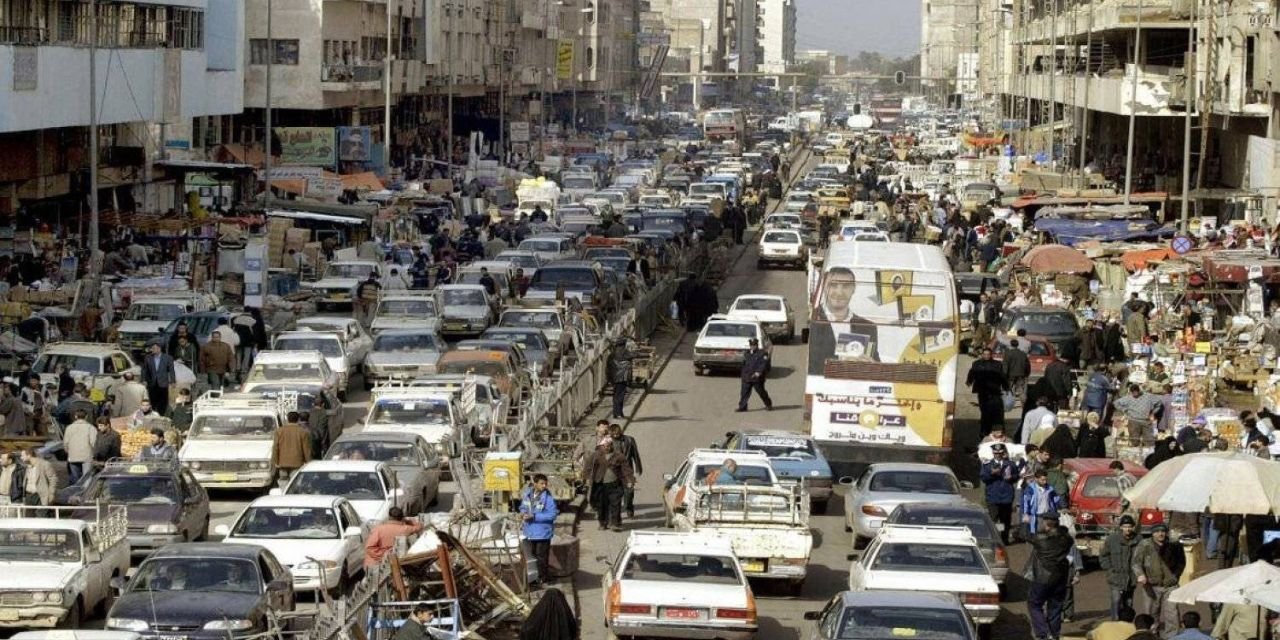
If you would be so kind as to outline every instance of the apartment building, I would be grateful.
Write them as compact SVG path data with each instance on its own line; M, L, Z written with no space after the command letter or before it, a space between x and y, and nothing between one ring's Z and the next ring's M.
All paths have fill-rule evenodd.
M796 28L797 10L795 0L758 0L758 13L760 18L759 43L761 54L759 71L783 73L795 62L796 48Z
M243 108L243 0L139 0L98 4L95 17L86 3L45 0L0 0L0 68L12 71L0 86L0 214L21 208L50 220L86 209L89 170L96 170L99 180L98 200L104 210L161 210L173 206L174 190L162 188L166 178L152 166L166 151L180 156L209 121L222 122ZM99 158L89 159L90 100L96 94ZM90 93L90 45L96 41L95 93Z

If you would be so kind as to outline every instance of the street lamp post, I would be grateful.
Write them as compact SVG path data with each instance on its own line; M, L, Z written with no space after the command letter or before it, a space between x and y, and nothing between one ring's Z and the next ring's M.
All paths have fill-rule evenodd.
M703 17L700 21L698 57L698 65L693 78L693 98L696 111L702 111L701 91L702 89L702 74L705 67L705 32L711 28L711 20Z
M1124 204L1129 205L1131 200L1136 121L1136 115L1139 67L1141 58L1142 14L1144 7L1144 0L1139 0L1137 7L1137 15L1133 59L1133 76L1131 82L1131 93L1129 105L1130 110L1128 124L1126 163L1125 171Z

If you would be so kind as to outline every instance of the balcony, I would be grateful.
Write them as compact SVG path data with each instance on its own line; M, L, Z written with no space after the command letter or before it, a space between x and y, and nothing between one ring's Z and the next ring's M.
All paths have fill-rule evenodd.
M1021 27L1013 26L1014 41L1018 43L1050 42L1055 33L1059 39L1074 36L1083 36L1091 31L1095 34L1108 31L1136 28L1139 14L1138 7L1142 5L1141 18L1144 29L1186 28L1190 25L1189 16L1191 0L1140 0L1095 0L1082 6L1079 11L1061 10L1055 18L1047 13L1032 19Z
M384 67L379 63L374 65L363 64L359 65L339 64L323 65L321 69L321 84L322 90L329 91L375 90L380 88L382 84Z
M1128 64L1124 73L1116 72L1104 75L1060 74L1030 73L1012 80L1012 94L1046 102L1051 96L1061 104L1117 115L1129 116L1133 102L1137 103L1136 116L1183 116L1182 110L1184 85L1181 68L1148 65L1141 68L1137 80L1137 101L1133 100L1133 64Z

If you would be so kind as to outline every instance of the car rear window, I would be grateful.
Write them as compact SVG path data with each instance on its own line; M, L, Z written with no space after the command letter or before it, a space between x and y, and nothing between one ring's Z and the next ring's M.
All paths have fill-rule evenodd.
M635 580L678 581L708 584L738 584L742 582L732 558L712 555L670 554L647 553L630 555L622 576L623 580Z
M958 610L880 607L859 607L846 610L839 626L838 640L874 640L893 637L913 638L921 640L965 640L970 637L964 617Z
M799 242L799 238L797 234L793 233L779 232L774 231L765 234L763 241L769 243L795 243Z
M911 493L954 494L959 492L955 481L951 476L939 473L912 471L882 471L875 474L870 481L870 490L880 492Z
M1074 334L1078 327L1073 315L1065 313L1038 313L1016 314L1010 319L1010 326L1006 327L1006 331L1010 329L1014 330L1025 329L1028 334L1037 335L1049 335Z
M1081 493L1082 497L1098 499L1117 499L1121 498L1122 489L1117 481L1117 477L1111 474L1099 474L1090 476L1086 478Z
M754 325L730 323L712 323L707 326L705 335L708 337L724 337L753 338L757 338L757 332Z
M950 512L931 512L923 510L911 510L902 512L890 520L896 524L918 525L925 526L960 526L967 527L975 538L986 539L993 537L991 529L988 524L986 518L976 513Z
M782 300L766 298L742 298L734 305L734 309L738 310L761 311L782 311Z
M872 570L942 573L965 574L986 574L988 570L976 546L953 544L911 543L887 543L882 545L871 566Z

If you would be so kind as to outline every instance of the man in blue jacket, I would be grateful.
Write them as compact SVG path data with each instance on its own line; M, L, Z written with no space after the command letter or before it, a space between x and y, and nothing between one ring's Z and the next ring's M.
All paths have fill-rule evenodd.
M1020 464L1008 458L1006 445L994 444L991 448L993 459L983 464L981 470L981 478L985 486L985 498L989 514L1000 529L1001 539L1008 544L1012 518L1012 512L1015 493L1015 485L1021 474Z
M548 492L548 477L543 474L534 474L532 481L532 486L525 489L521 499L520 512L523 523L523 533L531 556L536 560L539 579L542 583L550 582L549 553L554 530L554 524L558 514L558 507L554 497Z
M1048 516L1055 518L1052 524L1056 527L1058 513L1062 507L1062 499L1048 481L1048 472L1044 469L1039 469L1035 472L1033 481L1025 484L1019 504L1022 522L1026 528L1025 534L1028 538L1038 532L1041 528L1041 521Z

